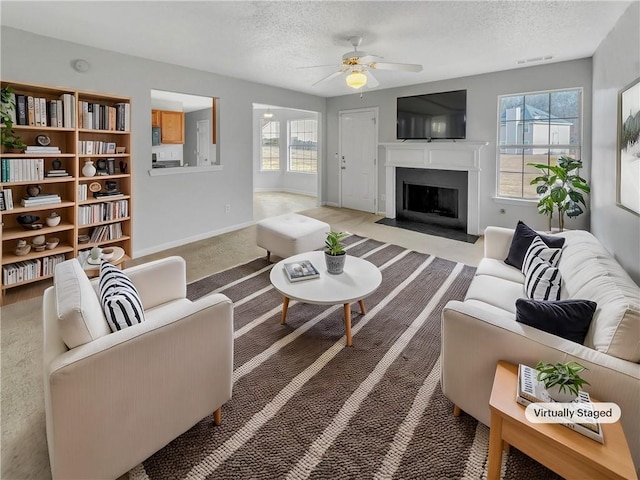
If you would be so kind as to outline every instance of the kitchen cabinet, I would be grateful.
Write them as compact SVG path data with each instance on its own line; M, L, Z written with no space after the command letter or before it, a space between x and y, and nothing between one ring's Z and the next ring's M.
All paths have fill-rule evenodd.
M160 112L159 110L152 110L151 117L151 121L152 127L160 127L161 125Z
M161 142L163 144L184 144L184 112L164 111L160 111Z

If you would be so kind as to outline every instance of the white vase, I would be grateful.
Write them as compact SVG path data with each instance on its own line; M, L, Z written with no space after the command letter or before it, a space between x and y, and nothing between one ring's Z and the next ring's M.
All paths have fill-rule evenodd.
M85 163L84 167L82 168L82 172L83 176L87 177L91 177L95 176L96 170L96 168L92 160L86 160Z

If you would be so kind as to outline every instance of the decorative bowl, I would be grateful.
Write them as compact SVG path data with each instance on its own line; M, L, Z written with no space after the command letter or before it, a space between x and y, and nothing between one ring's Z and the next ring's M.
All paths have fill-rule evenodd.
M55 237L50 237L52 238L47 239L46 244L46 249L52 250L53 249L59 244L59 238Z
M33 245L44 245L46 241L44 235L37 235L39 236L33 237L32 242Z
M53 213L46 217L45 220L46 224L50 227L52 227L56 226L60 223L61 219L60 215L55 212L53 212Z
M88 235L79 235L78 238L78 243L84 244L82 243L88 243L90 239L90 236Z
M30 228L29 226L33 224L38 221L41 217L34 215L21 215L17 217L17 222L21 225L25 227Z

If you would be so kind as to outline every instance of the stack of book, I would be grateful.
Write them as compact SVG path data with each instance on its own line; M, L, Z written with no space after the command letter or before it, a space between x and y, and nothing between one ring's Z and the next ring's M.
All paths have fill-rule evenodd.
M543 383L537 380L537 370L526 365L520 364L518 371L518 390L516 396L517 403L526 406L532 403L555 403L545 388ZM580 423L567 421L560 424L600 443L604 443L603 434L600 423L596 422ZM593 405L587 392L580 390L578 397L575 401L579 403L582 408L593 410Z
M25 197L21 201L21 205L24 207L40 206L45 205L57 204L61 203L61 197L57 194L40 194L42 195Z
M53 169L48 171L47 170L45 177L50 178L68 177L70 176L68 172L66 170L62 169Z
M57 154L61 153L60 148L55 146L26 146L26 153L45 154Z
M45 126L71 128L75 128L75 98L73 94L65 94L61 95L59 100L52 100L44 98L20 94L14 94L15 98L15 114L14 123L18 125Z
M0 177L2 182L38 181L37 180L44 180L44 159L26 158L14 159L6 158L2 158L0 166Z

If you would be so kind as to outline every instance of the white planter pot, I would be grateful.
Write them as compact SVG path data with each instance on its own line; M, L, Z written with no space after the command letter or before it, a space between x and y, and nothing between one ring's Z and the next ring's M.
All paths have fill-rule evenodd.
M578 397L565 387L563 391L560 391L559 385L555 385L547 390L550 397L557 402L565 403L569 403L575 400Z

